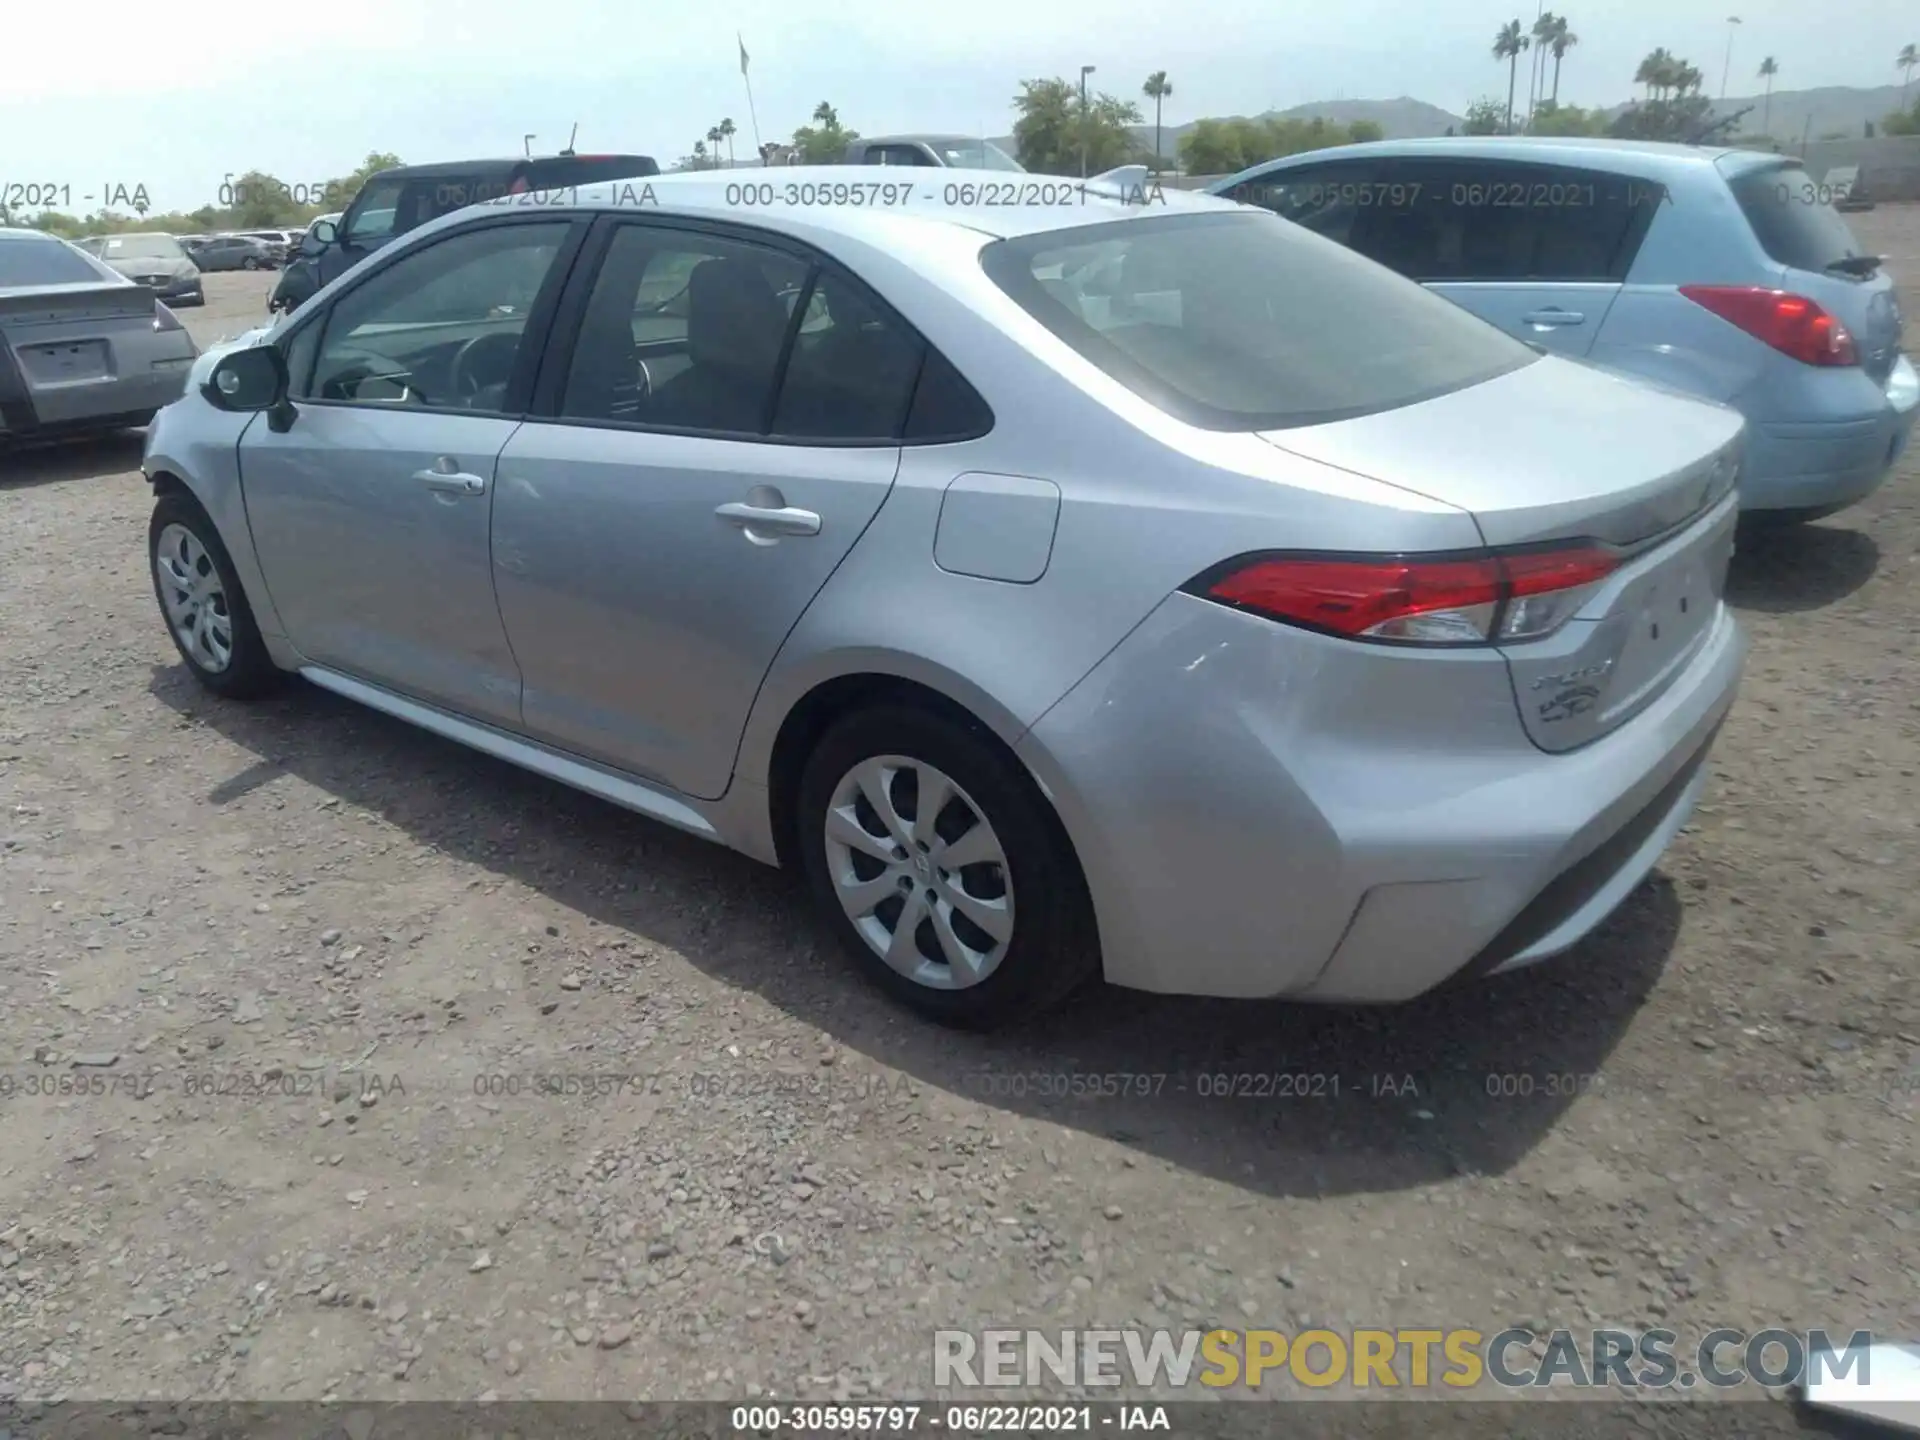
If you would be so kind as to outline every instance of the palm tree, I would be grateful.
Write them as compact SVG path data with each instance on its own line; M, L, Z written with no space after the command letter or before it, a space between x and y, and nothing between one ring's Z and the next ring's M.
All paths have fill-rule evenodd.
M1517 83L1517 57L1529 48L1531 42L1523 29L1519 19L1515 18L1503 26L1497 34L1492 53L1496 60L1504 59L1509 61L1510 67L1509 93L1506 108L1506 130L1510 135L1513 130L1513 104L1515 88Z
M1920 46L1910 43L1902 48L1896 60L1896 66L1903 71L1902 94L1902 107L1905 107L1907 87L1911 79L1911 73L1916 67L1920 67Z
M1172 95L1173 89L1168 80L1166 71L1154 71L1148 76L1143 86L1143 94L1153 100L1155 107L1154 138L1155 169L1159 170L1161 159L1161 114L1163 101Z
M1649 100L1664 99L1667 92L1676 86L1683 64L1675 59L1663 46L1649 53L1640 63L1634 77L1634 83L1647 85Z
M1552 90L1552 101L1556 107L1561 64L1567 51L1579 45L1579 37L1571 31L1568 19L1560 15L1556 20L1555 28L1549 40L1549 46L1554 62Z
M827 129L837 129L839 125L837 113L830 103L822 101L815 108L811 117L816 124Z
M1530 89L1527 115L1530 128L1542 87L1547 46L1558 19L1552 12L1543 10L1533 25L1531 31Z
M709 157L706 141L696 141L693 148L692 157L694 162L693 169L699 169L709 168Z
M716 125L710 128L706 134L705 139L713 159L714 168L719 168L719 148L723 138L720 128Z
M718 128L720 136L726 143L728 155L728 164L731 168L734 163L734 148L732 142L733 138L737 132L737 128L731 118L723 118Z
M1771 89L1774 78L1779 73L1779 66L1773 56L1764 57L1757 74L1765 81L1765 96L1763 106L1763 116L1762 135L1769 135Z

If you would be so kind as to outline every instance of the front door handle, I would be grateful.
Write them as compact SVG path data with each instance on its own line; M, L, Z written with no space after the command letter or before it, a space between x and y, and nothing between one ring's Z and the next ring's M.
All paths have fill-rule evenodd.
M1523 317L1523 323L1538 329L1543 330L1582 324L1585 318L1583 313L1567 311L1559 308L1547 308L1530 313Z
M414 472L413 479L436 492L477 496L486 493L488 480L481 476L461 471L457 462L450 457L441 456L437 459L432 467Z
M771 545L781 536L803 537L819 535L822 528L822 519L817 513L779 503L767 504L732 502L718 506L714 514L740 529L749 541L759 545ZM780 500L776 492L773 499Z

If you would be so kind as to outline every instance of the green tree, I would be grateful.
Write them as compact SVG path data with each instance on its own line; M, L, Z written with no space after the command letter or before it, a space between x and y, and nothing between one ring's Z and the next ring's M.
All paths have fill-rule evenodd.
M813 124L796 130L793 135L793 145L799 153L801 164L835 164L841 160L848 145L859 138L858 133L842 127L836 109L828 102L822 100L812 113Z
M1605 115L1598 111L1588 111L1576 106L1561 106L1551 99L1542 101L1531 128L1531 133L1543 136L1600 136L1606 133Z
M1529 130L1544 88L1544 67L1549 39L1558 18L1550 11L1543 10L1531 28L1530 83L1527 114Z
M1906 102L1906 93L1913 69L1920 67L1920 47L1908 42L1901 50L1896 59L1896 65L1903 73L1901 103L1904 108Z
M1579 44L1579 37L1571 31L1568 19L1564 16L1556 16L1548 42L1548 47L1554 63L1551 93L1551 100L1557 107L1561 65L1567 52Z
M1906 110L1893 113L1886 117L1881 127L1884 134L1891 136L1905 136L1920 135L1920 98L1916 98L1912 105Z
M1494 97L1483 97L1470 104L1464 117L1461 129L1463 134L1471 136L1488 136L1500 133L1503 127L1503 111L1500 101Z
M1504 132L1512 134L1514 96L1517 83L1517 63L1519 55L1529 49L1531 43L1518 17L1501 26L1491 51L1495 59L1508 61L1510 68L1509 90L1505 110Z
M1150 73L1143 86L1143 94L1154 102L1154 170L1159 170L1162 154L1162 108L1164 100L1172 95L1173 91L1165 70Z
M1013 103L1018 114L1012 132L1021 165L1036 173L1078 175L1084 143L1088 175L1097 174L1130 161L1139 148L1128 126L1142 123L1138 106L1107 93L1090 94L1084 112L1078 101L1078 86L1062 78L1025 80Z
M728 164L731 168L735 164L734 155L733 139L737 132L737 128L734 121L729 117L722 120L718 128L721 139L725 142L728 155Z
M1763 135L1770 135L1770 110L1771 92L1775 78L1779 72L1779 67L1775 57L1768 56L1763 59L1757 73L1765 81L1765 93L1763 105L1763 123L1761 129Z
M1740 116L1732 115L1710 122L1712 103L1701 91L1703 72L1661 48L1647 55L1636 71L1635 82L1647 86L1650 98L1625 110L1610 124L1609 133L1618 138L1697 143L1713 132L1726 131Z

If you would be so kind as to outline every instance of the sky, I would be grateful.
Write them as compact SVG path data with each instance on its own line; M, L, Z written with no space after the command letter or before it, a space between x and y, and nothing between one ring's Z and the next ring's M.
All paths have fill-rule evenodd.
M927 6L887 0L744 0L732 7L632 5L603 0L351 0L229 11L191 6L156 26L154 8L127 0L12 5L0 41L0 187L57 186L82 213L117 188L145 187L155 211L216 202L224 177L261 168L292 184L317 186L379 149L413 162L520 153L530 131L536 153L560 149L577 121L579 150L651 154L668 166L725 116L737 124L736 154L751 155L754 136L787 139L822 99L863 135L926 129L1002 136L1011 130L1019 81L1096 70L1091 85L1136 99L1148 73L1165 69L1175 90L1164 111L1169 124L1324 100L1416 97L1460 114L1475 97L1505 94L1506 70L1488 51L1514 0L1340 0L1317 6L1252 5L1245 0L977 0ZM1581 42L1562 67L1562 102L1599 106L1627 100L1638 58L1660 45L1698 65L1717 94L1730 29L1734 36L1729 94L1757 92L1753 74L1764 54L1779 60L1778 89L1899 83L1893 56L1920 37L1920 7L1907 0L1574 0L1567 11ZM736 30L749 50L752 110L740 75Z

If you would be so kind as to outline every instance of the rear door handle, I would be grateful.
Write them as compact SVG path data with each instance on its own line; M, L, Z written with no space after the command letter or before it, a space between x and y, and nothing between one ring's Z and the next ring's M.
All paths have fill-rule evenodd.
M1523 323L1538 329L1549 329L1584 324L1584 314L1556 308L1547 308L1530 313L1523 317Z
M796 507L755 505L749 503L731 502L717 507L715 514L742 530L748 539L758 544L771 544L779 536L817 536L822 530L822 519L817 513Z
M480 496L487 491L487 480L481 476L461 471L457 462L450 457L443 457L437 459L432 467L414 472L413 479L435 492Z

